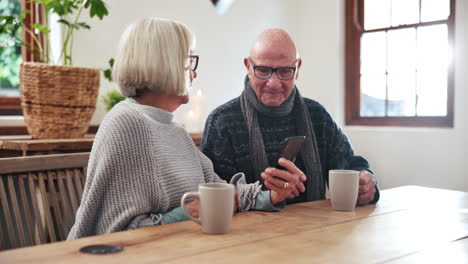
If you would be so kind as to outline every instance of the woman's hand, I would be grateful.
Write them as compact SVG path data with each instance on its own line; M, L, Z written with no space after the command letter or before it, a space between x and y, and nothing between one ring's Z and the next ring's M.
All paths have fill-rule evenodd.
M270 198L273 205L284 200L288 198L293 198L298 197L300 193L305 191L305 187L303 183L306 181L306 177L302 171L296 167L294 163L283 158L280 158L278 162L286 170L282 170L274 168L267 168L261 175L262 178L266 187L271 190Z
M192 217L197 218L199 218L199 201L200 200L196 199L190 202L185 204L185 206L189 209L192 216Z

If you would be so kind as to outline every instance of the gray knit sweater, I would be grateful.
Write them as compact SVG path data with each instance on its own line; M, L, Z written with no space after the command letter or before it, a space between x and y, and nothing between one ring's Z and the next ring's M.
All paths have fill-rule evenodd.
M199 184L209 182L224 182L215 174L211 161L198 150L191 138L181 126L173 121L172 113L153 107L139 104L132 99L126 99L115 106L102 121L93 146L89 160L87 178L81 203L77 213L75 223L67 238L71 239L153 225L186 220L180 209L180 199L185 192L197 190ZM230 182L236 184L239 197L239 211L246 211L250 209L279 210L269 202L269 193L261 193L259 182L252 184L246 184L243 175L239 174Z

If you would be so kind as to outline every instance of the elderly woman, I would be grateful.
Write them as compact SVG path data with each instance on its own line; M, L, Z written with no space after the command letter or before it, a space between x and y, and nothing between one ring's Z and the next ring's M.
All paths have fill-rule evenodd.
M197 190L199 184L209 182L223 182L215 173L211 161L197 149L191 138L181 126L173 121L173 111L189 100L187 89L197 74L198 56L192 54L194 47L194 37L186 26L177 22L158 18L149 18L129 26L122 36L113 71L114 77L126 99L115 106L102 121L91 152L86 183L81 204L77 212L75 223L69 234L68 239L72 239L124 230L188 220L180 207L180 199L185 192ZM291 194L292 189L279 193L261 190L259 183L246 185L243 173L238 173L231 182L237 187L237 211L246 211L252 209L270 211L280 210L283 205L282 201ZM197 214L197 200L190 205L193 215Z

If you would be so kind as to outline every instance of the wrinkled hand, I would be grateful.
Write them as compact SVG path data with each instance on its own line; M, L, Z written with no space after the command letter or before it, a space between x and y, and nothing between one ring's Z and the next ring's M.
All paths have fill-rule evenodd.
M197 199L194 200L184 205L190 210L190 214L195 218L199 218L199 200Z
M370 173L366 171L361 171L359 177L359 195L357 201L357 205L362 205L366 204L370 202L374 199L375 192L375 181L372 177Z
M266 187L271 190L270 197L272 204L275 204L284 200L287 198L293 198L298 197L300 193L305 191L305 187L303 183L306 181L306 177L302 171L296 167L294 163L290 161L280 157L278 163L287 170L282 170L274 168L267 168L261 175L262 178ZM285 189L286 183L288 183Z

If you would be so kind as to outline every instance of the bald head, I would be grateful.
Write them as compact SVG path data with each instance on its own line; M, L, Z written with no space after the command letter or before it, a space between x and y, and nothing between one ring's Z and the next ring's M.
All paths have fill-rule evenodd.
M259 100L265 105L273 107L279 106L290 96L293 89L295 80L297 80L299 70L302 64L302 60L297 57L297 53L295 45L293 41L287 32L281 29L274 28L265 30L258 36L254 42L250 52L250 57L244 58L244 63L251 86Z
M296 46L295 46L294 42L288 33L284 30L277 28L272 28L264 31L257 37L250 51L250 58L257 58L266 56L270 57L274 57L276 59L282 59L295 60L297 56Z

